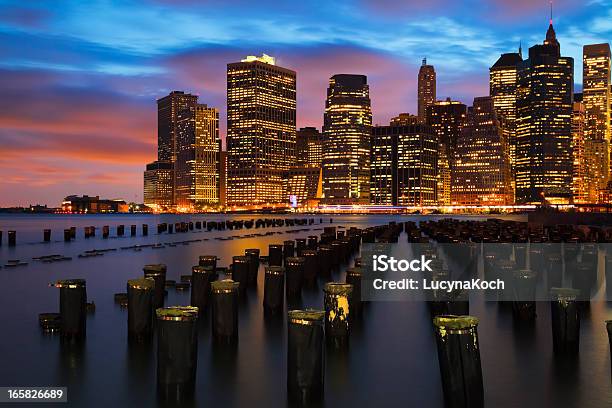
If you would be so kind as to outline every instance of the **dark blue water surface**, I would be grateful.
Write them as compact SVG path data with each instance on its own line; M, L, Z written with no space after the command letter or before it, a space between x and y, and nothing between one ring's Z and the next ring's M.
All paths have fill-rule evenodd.
M0 386L68 386L69 407L156 406L155 378L156 359L154 346L127 350L127 312L114 304L113 293L124 292L127 279L142 276L142 266L151 263L168 264L168 279L180 280L180 275L189 274L199 255L212 254L220 256L220 266L228 266L233 255L242 255L245 248L259 248L265 256L269 244L320 233L329 220L329 215L309 227L310 231L285 233L303 226L230 231L198 231L169 235L157 235L155 225L161 222L259 218L261 215L217 216L90 215L86 216L0 215L0 228L4 235L0 255L2 291L0 295ZM606 302L592 303L590 311L582 316L580 354L578 359L561 361L553 359L549 304L537 304L537 324L532 328L514 327L510 310L476 297L471 299L470 313L480 318L479 335L487 407L612 407L609 347L604 321L612 318L612 308ZM443 400L435 341L427 307L423 302L376 302L368 305L360 325L354 326L348 353L340 354L329 351L326 356L325 407L443 407ZM252 289L240 310L239 345L234 353L213 348L210 337L210 320L200 321L197 381L195 401L188 405L214 407L286 407L286 322L265 322L263 316L263 266L256 291ZM48 287L49 282L66 278L83 278L87 280L88 298L96 303L96 312L88 317L86 342L82 349L62 346L59 337L41 334L38 324L38 313L58 311L59 290ZM395 221L425 220L433 217L381 216L333 216L334 226L363 227ZM139 251L119 248L139 244L163 243L205 238L209 240L159 249L146 248ZM190 291L178 292L170 287L166 305L188 305ZM303 307L322 308L322 292L304 292ZM110 225L113 238L118 224L126 224L126 237L101 239L101 226ZM72 261L44 264L31 258L50 254L72 256ZM267 231L284 232L269 236L221 241L214 237L238 236ZM118 248L100 257L78 259L78 254L93 249ZM77 226L77 240L63 243L63 229ZM6 235L8 230L17 230L18 245L9 249ZM96 238L84 239L83 227L92 225L98 228ZM11 268L3 267L11 258L27 261L29 265ZM42 243L44 228L52 228L52 243ZM129 237L131 224L138 224L138 237ZM142 237L140 226L149 223L149 237ZM333 279L344 281L343 269ZM402 234L399 245L405 245L406 237Z

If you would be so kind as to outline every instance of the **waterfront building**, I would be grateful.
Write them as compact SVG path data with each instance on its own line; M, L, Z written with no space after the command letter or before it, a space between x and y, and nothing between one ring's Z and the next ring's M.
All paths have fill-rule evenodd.
M547 203L556 204L569 203L572 199L573 170L572 137L573 71L574 63L572 58L561 56L559 44L551 20L544 43L529 48L529 58L521 63L518 72L517 115L516 158L515 166L516 182L516 199L518 203Z
M418 74L417 109L418 118L421 122L425 122L427 113L427 108L435 103L436 99L436 73L434 68L432 65L428 65L426 58L424 58Z
M574 97L572 120L572 143L573 165L573 174L572 191L574 203L584 203L588 202L588 164L585 155L585 113L584 104L580 102L581 98Z
M513 193L511 184L510 155L508 133L504 132L497 117L493 97L476 97L468 112L467 120L461 131L457 143L453 173L451 199L453 205L513 205Z
M372 128L370 194L372 204L402 206L422 206L437 205L436 195L437 182L436 177L436 165L438 152L437 137L433 128L427 125L419 123L414 123L407 125L396 125L396 121L388 126L376 126Z
M583 100L585 112L585 138L587 161L589 165L589 201L595 202L599 194L598 190L604 189L608 183L610 171L610 122L611 118L610 111L612 102L610 93L611 79L611 60L610 47L608 43L585 45L583 49Z
M123 213L128 212L129 207L124 200L116 199L102 199L98 196L91 196L85 195L81 196L73 195L65 197L62 203L62 210L66 212L95 214L100 213Z
M296 131L296 167L316 167L321 168L323 151L323 137L320 131L314 127L304 127Z
M467 116L467 108L465 104L448 98L443 101L438 101L427 108L427 124L433 128L438 138L437 187L438 201L439 205L451 205L451 194L453 165L458 138Z
M287 203L301 205L308 200L315 200L321 198L322 192L322 184L321 167L291 167L286 173L284 178Z
M220 154L219 165L220 163L219 176L219 202L221 206L227 206L227 193L226 195L227 187L227 151L221 151Z
M203 104L197 104L180 111L177 120L177 158L174 165L175 175L174 191L176 208L188 210L200 209L206 206L214 206L219 204L219 175L220 165L219 158L221 147L221 141L219 135L219 110Z
M519 52L515 53L504 53L500 57L489 70L490 76L489 84L490 90L490 95L493 99L497 117L508 136L508 140L511 168L513 172L516 153L516 124L517 108L516 104L517 96L517 80L519 67L522 62L522 51L519 47Z
M156 161L146 165L146 169L144 173L144 204L158 211L170 209L173 205L173 163L170 161Z
M248 56L240 62L227 64L227 204L239 206L259 206L268 204L285 202L283 183L283 175L295 162L296 120L296 72L276 65L275 59L264 54L260 57Z
M322 162L323 192L326 203L343 204L358 203L365 204L369 203L370 149L370 140L372 117L367 77L363 75L339 74L330 78L325 107L323 131L324 136L323 145L323 158Z

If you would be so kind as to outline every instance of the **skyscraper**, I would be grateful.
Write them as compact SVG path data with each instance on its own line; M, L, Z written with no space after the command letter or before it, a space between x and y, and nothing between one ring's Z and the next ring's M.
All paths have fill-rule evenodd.
M584 104L575 97L574 98L572 118L572 143L573 165L573 179L572 186L574 203L584 203L588 202L588 164L585 159L585 113Z
M227 152L228 156L227 181L227 205L262 205L270 203L287 202L283 189L283 174L295 161L296 121L296 72L276 65L275 59L264 54L260 57L249 56L240 62L227 64Z
M163 161L168 161L175 162L177 153L176 148L176 139L178 131L178 114L184 110L197 104L198 96L190 94L186 94L181 91L172 91L170 94L157 100L158 112L158 160Z
M219 156L221 148L221 142L219 136L219 111L215 108L210 108L206 105L196 104L185 109L178 114L177 139L176 145L177 153L175 164L175 202L178 207L186 209L195 209L210 205L215 205L219 203Z
M417 97L418 109L418 117L423 123L426 119L427 111L427 107L434 104L436 100L436 73L433 66L427 64L426 58L424 58L418 74L418 93Z
M175 170L175 163L177 155L178 117L180 112L196 105L198 97L181 91L172 91L166 96L157 100L158 116L158 157L157 161L147 164L144 174L144 203L160 210L166 210L174 207L176 203L174 194Z
M460 133L455 153L456 158L453 169L451 199L453 205L508 205L513 204L513 198L511 180L509 146L507 138L508 134L504 132L497 117L492 97L476 97L468 113L468 118Z
M465 123L467 114L467 108L465 104L448 98L444 101L438 101L427 108L427 124L433 127L438 139L438 156L437 183L438 205L451 205L451 184L454 157L458 139L462 128Z
M560 49L551 20L544 43L532 46L529 50L529 58L521 63L518 73L516 160L515 164L516 184L516 198L518 203L569 203L572 197L572 174L573 170L572 137L573 69L574 63L572 58L561 56Z
M390 123L391 126L405 126L414 125L420 123L419 117L408 113L400 113L398 116L391 118Z
M589 166L589 172L588 176L590 183L589 201L594 202L598 196L598 190L605 188L609 179L610 167L609 163L610 159L609 151L610 147L610 113L611 97L610 93L611 79L611 57L609 43L587 45L583 46L583 100L585 111L585 152Z
M490 74L490 95L493 99L497 117L509 137L508 142L509 146L511 167L514 167L516 151L516 123L517 109L516 105L517 93L517 80L518 68L522 61L522 53L519 48L519 53L506 53L501 56L489 70Z
M144 200L144 204L151 207L156 210L161 211L170 209L173 205L173 164L169 161L156 161L146 165L146 169L144 173Z
M303 205L305 201L320 198L322 193L322 188L321 167L307 167L293 167L288 170L285 175L285 188L289 203L291 203L291 197L295 196L296 203L299 205Z
M296 166L301 167L316 167L320 168L322 163L322 149L323 139L322 135L316 127L305 127L298 130L296 134Z
M323 192L327 203L369 203L370 149L370 139L372 118L367 77L363 75L339 74L330 78L325 108L323 131L324 136L323 149Z
M370 191L371 203L380 205L421 206L436 205L436 166L438 150L437 143L437 137L433 128L422 123L414 123L407 125L392 123L388 126L376 126L372 128L371 155L371 172Z

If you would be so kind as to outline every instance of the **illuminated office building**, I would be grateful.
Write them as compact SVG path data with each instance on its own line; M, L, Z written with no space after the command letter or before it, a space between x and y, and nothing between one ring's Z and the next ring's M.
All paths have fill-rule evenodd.
M418 75L418 91L417 100L418 108L417 112L419 118L423 123L426 119L427 111L427 107L433 105L436 100L436 73L434 68L432 65L428 65L426 59L423 59Z
M326 203L361 203L365 204L369 202L370 150L370 139L372 118L367 77L363 75L340 74L330 77L325 108L323 131L324 136L322 169L323 173L323 192Z
M610 112L611 106L610 87L611 59L609 43L587 45L583 46L583 99L586 123L585 128L585 139L587 160L590 164L589 169L590 190L588 195L591 202L595 202L599 194L598 190L605 188L609 180L610 166L610 156L609 151L610 147L610 123L611 117Z
M296 120L296 72L276 65L275 59L264 54L260 57L250 56L237 63L227 64L227 201L228 205L261 205L286 202L283 187L283 175L295 162Z
M468 118L460 133L455 153L456 158L453 170L451 199L453 205L510 205L514 203L511 182L509 146L507 138L508 134L502 130L501 125L497 117L492 97L476 97L468 113Z
M438 138L438 151L437 185L438 205L451 205L451 184L454 156L457 144L457 140L467 117L467 108L465 104L448 98L443 101L438 101L427 108L427 124L432 126Z
M529 58L521 63L518 73L516 160L515 164L516 184L516 199L518 203L537 203L546 202L554 204L568 203L572 200L573 159L572 148L573 69L574 63L572 58L561 56L560 49L551 20L544 43L532 46L529 50Z
M415 125L419 123L420 123L418 116L413 115L408 113L400 113L398 116L391 118L390 123L391 126L406 126Z
M219 157L219 202L221 206L227 206L226 190L227 192L227 151L221 151Z
M516 121L517 109L516 105L517 93L517 75L519 66L522 61L522 52L520 48L518 53L503 53L489 70L490 74L489 86L490 84L490 95L493 99L497 117L509 137L508 141L510 154L511 168L515 167L514 166L516 151Z
M299 206L308 200L313 200L321 197L322 193L322 186L321 167L292 167L285 173L285 187L287 202L292 202L292 196L295 196L295 201Z
M392 122L389 126L376 126L372 128L371 149L371 167L370 190L371 203L379 205L412 206L425 206L437 204L436 193L436 167L438 150L437 143L437 137L432 127L422 124L398 125Z
M575 94L574 98L572 118L572 143L573 165L573 173L572 192L575 203L584 203L588 202L588 164L585 159L585 112L584 105Z
M163 161L169 161L174 162L177 156L176 143L176 139L178 132L178 116L180 112L197 104L198 97L196 95L186 94L181 91L172 91L170 94L157 100L158 112L158 160Z
M169 161L156 161L146 165L146 169L144 173L144 204L158 210L167 210L173 206L173 164Z
M320 168L322 163L322 154L323 138L321 133L316 127L306 127L299 129L296 133L296 167L316 167Z
M197 104L178 113L177 125L177 157L174 165L175 175L174 192L176 206L181 209L197 209L207 206L219 204L219 156L221 148L221 142L219 136L219 111L215 108L210 108L206 105Z

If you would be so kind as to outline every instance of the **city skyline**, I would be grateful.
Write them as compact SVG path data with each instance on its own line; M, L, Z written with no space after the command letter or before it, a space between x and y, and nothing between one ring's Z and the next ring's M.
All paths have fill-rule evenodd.
M268 53L277 57L281 65L298 72L297 127L314 126L321 129L325 91L329 77L339 73L367 74L370 89L374 124L386 125L391 118L402 112L416 113L416 79L422 56L436 67L438 100L449 97L469 105L473 97L488 95L488 70L502 53L515 51L521 38L524 49L541 42L548 3L532 6L526 2L514 7L495 1L489 9L468 18L449 6L444 17L424 7L413 10L395 10L398 15L412 14L431 17L431 26L418 25L413 15L396 34L397 42L404 41L404 47L383 44L377 34L368 41L363 33L373 31L383 21L398 20L387 12L392 5L382 5L376 13L368 3L356 14L369 13L371 21L351 37L341 31L337 38L324 42L321 34L288 31L286 39L272 41L268 28L261 28L250 41L239 41L240 29L212 32L208 29L190 47L186 45L193 29L188 20L169 42L182 40L185 44L154 43L141 32L153 20L149 10L142 18L142 23L131 30L134 40L131 45L119 40L121 30L114 35L96 33L95 29L112 23L93 19L91 28L76 24L73 10L66 6L65 27L50 34L58 20L50 10L10 6L0 19L0 34L8 41L3 41L2 83L5 94L1 97L0 140L6 155L0 166L5 182L0 184L0 206L40 203L55 206L68 194L96 194L142 202L142 165L155 160L157 125L152 103L174 89L199 94L201 103L220 109L220 132L225 139L225 98L224 71L226 64L250 54ZM555 26L563 54L575 58L574 79L577 91L582 87L582 45L609 41L612 26L605 22L606 2L594 2L577 7L561 2L555 5ZM187 2L177 9L157 1L150 10L167 10L170 16L202 15ZM285 14L290 23L307 26L296 10L284 10L282 6L276 19ZM495 28L485 15L497 8L506 12ZM310 22L310 27L327 27L330 17ZM21 42L42 51L32 54L27 47L14 47ZM214 34L225 38L212 45L210 37ZM433 28L437 30L437 38L426 38ZM164 73L155 72L155 59ZM345 25L351 20L347 17L340 22Z

